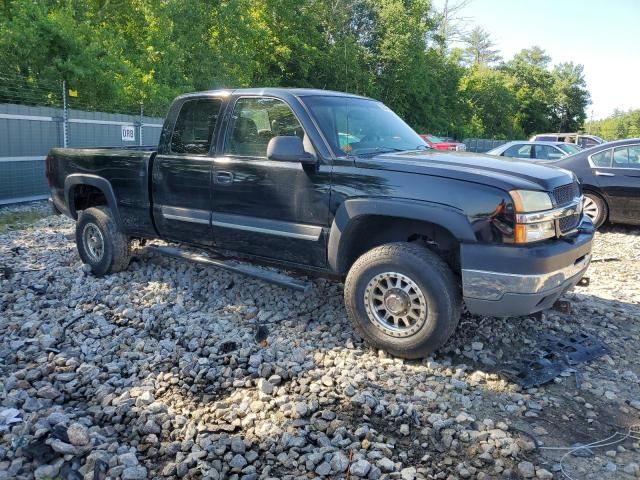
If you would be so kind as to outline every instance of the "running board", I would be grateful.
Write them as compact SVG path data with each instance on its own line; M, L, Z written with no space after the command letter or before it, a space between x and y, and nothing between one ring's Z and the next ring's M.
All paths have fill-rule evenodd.
M201 265L214 267L260 279L267 282L299 291L306 292L311 289L311 284L294 278L288 275L282 274L254 266L241 263L233 263L229 261L208 257L179 249L174 247L152 246L147 246L145 250L153 252L170 257L189 261Z

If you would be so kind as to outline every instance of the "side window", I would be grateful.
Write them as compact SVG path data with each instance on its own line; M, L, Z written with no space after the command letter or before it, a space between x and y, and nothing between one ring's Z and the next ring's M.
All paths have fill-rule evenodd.
M629 150L627 147L620 147L614 149L613 156L613 160L612 167L617 168L628 168L628 164L629 162L628 158Z
M543 160L553 160L561 158L564 155L554 147L547 145L535 145L535 158Z
M590 157L592 163L594 167L598 167L605 168L611 167L611 149L608 149L595 154Z
M628 148L629 164L629 168L640 169L640 145L633 145Z
M535 141L558 141L558 137L552 136L539 135L535 137Z
M186 101L182 106L178 115L171 139L170 148L172 153L179 154L193 154L200 155L207 154L209 151L219 114L222 100L213 98L204 98Z
M271 139L276 136L298 136L303 139L304 131L289 106L280 100L269 98L240 98L235 104L233 113L225 141L224 153L232 155L259 157L265 158L268 144Z
M530 158L531 154L531 145L527 144L524 145L518 144L510 147L502 154L504 156L518 158Z
M580 142L581 146L586 149L595 146L600 144L595 140L587 137L586 137L581 137Z

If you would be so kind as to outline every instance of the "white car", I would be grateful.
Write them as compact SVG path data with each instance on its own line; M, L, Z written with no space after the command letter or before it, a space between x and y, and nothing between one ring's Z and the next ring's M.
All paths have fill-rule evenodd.
M579 146L571 143L560 142L528 141L512 141L495 148L485 153L490 155L511 157L513 158L543 160L557 160L569 155L576 153L582 150Z

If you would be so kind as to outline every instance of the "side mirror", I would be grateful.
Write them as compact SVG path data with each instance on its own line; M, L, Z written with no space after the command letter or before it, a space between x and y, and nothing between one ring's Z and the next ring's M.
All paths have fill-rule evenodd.
M291 162L299 162L303 164L316 164L316 158L312 155L306 152L304 148L303 142L298 136L275 136L269 142L267 148L267 159L271 160Z

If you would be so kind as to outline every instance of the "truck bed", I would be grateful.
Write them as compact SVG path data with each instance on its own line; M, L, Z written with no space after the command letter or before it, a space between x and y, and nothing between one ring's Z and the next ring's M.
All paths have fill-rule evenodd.
M75 218L76 212L67 210L68 197L72 198L76 191L74 182L87 184L87 179L98 182L100 178L109 180L113 198L106 203L111 206L113 201L118 210L123 229L130 235L152 235L156 233L152 222L150 188L149 180L151 161L155 154L157 146L132 146L130 147L72 148L58 148L52 149L47 160L46 170L54 204L63 213Z

